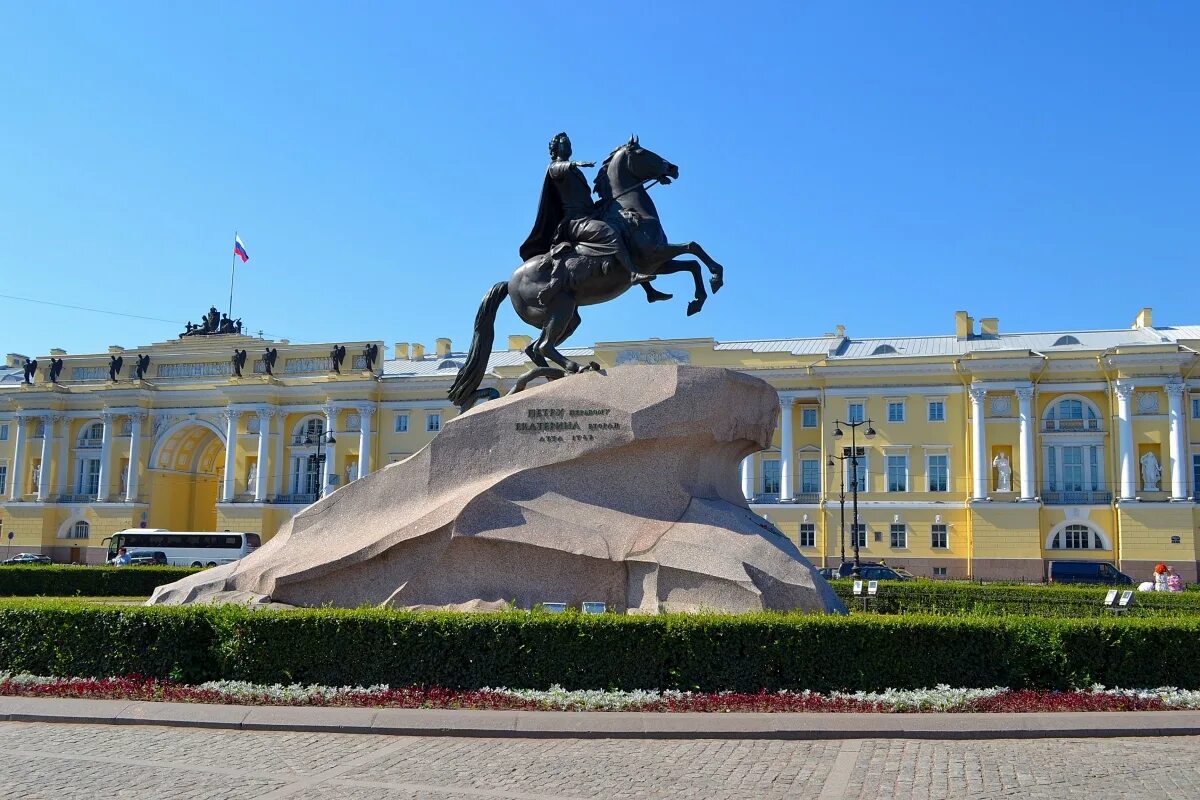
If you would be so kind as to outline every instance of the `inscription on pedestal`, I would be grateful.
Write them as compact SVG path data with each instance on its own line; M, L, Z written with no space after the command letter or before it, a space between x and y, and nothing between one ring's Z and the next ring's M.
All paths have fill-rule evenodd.
M515 431L538 436L538 442L557 443L588 441L594 441L598 432L622 430L622 423L603 419L611 414L612 409L588 409L536 408L527 410L527 421L515 422Z

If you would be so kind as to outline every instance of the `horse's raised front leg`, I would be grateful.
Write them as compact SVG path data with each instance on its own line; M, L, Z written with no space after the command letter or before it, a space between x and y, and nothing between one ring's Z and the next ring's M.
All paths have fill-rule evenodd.
M567 372L574 373L582 369L581 365L563 356L555 347L569 335L579 323L576 304L572 295L565 292L553 297L547 310L547 318L539 337L532 345L533 350L542 358L542 364L548 358Z
M679 255L686 254L693 255L700 259L711 273L710 284L713 294L717 293L723 285L723 266L710 257L700 245L694 241L667 245L659 251L668 255L673 258Z
M695 287L695 299L688 303L687 316L694 315L701 310L708 295L705 290L699 262L692 260L673 260L661 265L656 271L656 275L671 274L687 271L692 275Z

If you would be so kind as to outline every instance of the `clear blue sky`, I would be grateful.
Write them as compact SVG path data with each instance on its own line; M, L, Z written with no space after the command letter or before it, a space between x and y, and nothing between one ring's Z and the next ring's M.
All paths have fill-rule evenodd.
M650 3L419 3L24 3L0 0L0 164L0 293L173 320L163 324L0 299L0 349L39 355L58 345L76 353L165 340L211 304L226 307L233 232L239 229L252 258L239 272L234 311L254 330L302 341L426 341L449 335L463 348L480 298L493 282L509 277L532 221L551 134L567 129L578 157L599 160L631 134L682 168L679 182L652 190L671 240L698 240L726 266L727 285L697 317L686 318L687 275L658 281L676 300L648 307L640 291L588 310L573 342L656 336L731 339L817 335L842 322L853 336L950 333L955 309L1001 318L1002 331L1126 326L1141 305L1154 306L1157 323L1200 323L1195 287L1200 255L1200 5L1193 2ZM531 332L504 306L496 333Z

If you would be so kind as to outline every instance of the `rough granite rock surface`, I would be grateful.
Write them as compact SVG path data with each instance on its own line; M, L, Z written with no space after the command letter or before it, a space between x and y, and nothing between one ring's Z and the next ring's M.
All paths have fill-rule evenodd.
M790 610L845 611L835 595L791 541L750 510L739 488L740 459L769 445L779 408L776 390L759 379L726 369L683 366L626 366L602 373L581 373L481 405L448 422L432 442L415 455L341 487L293 517L268 543L240 562L213 568L158 589L148 603L253 602L316 606L490 609L511 602L525 609L542 602L604 601L610 609L629 612Z

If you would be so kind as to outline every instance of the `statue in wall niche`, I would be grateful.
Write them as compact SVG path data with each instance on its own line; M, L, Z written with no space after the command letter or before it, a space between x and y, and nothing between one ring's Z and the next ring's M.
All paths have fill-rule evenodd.
M136 380L143 380L148 369L150 361L150 356L147 354L143 354L136 357L135 368Z
M23 366L24 376L24 383L28 385L32 385L38 364L37 360L26 358Z
M651 302L669 298L648 285L659 275L687 272L693 276L696 297L687 306L688 316L699 312L708 296L701 273L702 265L710 272L709 284L714 294L723 286L723 269L697 242L670 243L647 187L656 183L668 185L679 176L679 167L642 146L635 135L612 151L601 165L591 188L581 169L593 163L572 161L571 141L564 132L550 140L551 162L544 176L541 197L533 229L519 251L524 263L506 280L491 286L478 309L470 351L448 394L454 404L465 410L481 399L479 387L484 376L494 336L495 315L507 298L520 318L542 332L524 351L534 365L519 386L538 376L553 379L586 370L600 370L595 362L583 365L565 357L557 349L580 325L579 308L614 300L634 285L643 285Z
M1161 477L1161 467L1157 458L1153 452L1147 452L1140 459L1143 482L1143 491L1160 491L1159 484Z
M110 356L109 376L112 382L118 382L121 371L123 367L123 357L119 355Z
M51 358L48 377L51 383L57 383L63 367L63 360L60 358Z
M264 353L263 361L264 363L265 374L272 377L274 373L273 371L277 358L277 348L267 348Z
M255 465L250 465L247 470L246 482L246 491L248 494L252 494L256 492L257 477L257 469Z
M1011 462L1002 451L994 459L992 463L997 472L997 478L995 488L996 492L1012 492L1011 483L1012 473Z
M244 349L240 349L235 348L231 361L233 373L233 377L242 378L242 371L246 363L247 357L247 351Z
M335 345L330 352L331 363L333 373L341 374L341 365L345 359L346 351L345 346Z

